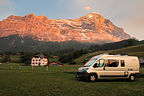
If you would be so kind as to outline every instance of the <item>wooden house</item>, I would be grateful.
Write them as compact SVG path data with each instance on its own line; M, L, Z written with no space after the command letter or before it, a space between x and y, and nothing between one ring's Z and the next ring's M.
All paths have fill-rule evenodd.
M46 57L43 55L36 55L32 57L31 62L31 66L46 66L48 64L48 60L47 57Z

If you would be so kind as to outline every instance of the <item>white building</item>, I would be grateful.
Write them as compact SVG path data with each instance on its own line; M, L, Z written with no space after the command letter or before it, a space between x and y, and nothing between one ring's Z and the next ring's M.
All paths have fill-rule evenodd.
M47 57L46 57L43 55L36 55L32 57L31 62L31 66L44 66L48 64L48 60Z

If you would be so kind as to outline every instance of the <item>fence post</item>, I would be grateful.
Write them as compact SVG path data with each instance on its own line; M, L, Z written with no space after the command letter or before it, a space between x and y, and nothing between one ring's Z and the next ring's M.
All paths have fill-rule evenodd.
M11 66L11 71L12 69L12 64Z
M21 70L21 64L19 64L19 70Z
M65 71L65 64L64 66L64 73Z
M48 71L48 66L46 66L46 71Z
M72 64L71 66L71 73L72 71Z
M32 67L32 72L33 70L33 65Z

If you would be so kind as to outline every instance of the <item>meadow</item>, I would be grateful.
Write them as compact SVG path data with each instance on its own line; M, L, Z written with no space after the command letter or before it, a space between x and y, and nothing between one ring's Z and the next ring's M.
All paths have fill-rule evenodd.
M75 73L77 69L80 66L73 66L67 65L63 67L49 67L47 72L45 67L36 67L32 70L31 66L19 66L19 64L12 63L8 64L0 64L0 96L143 96L144 92L144 67L141 71L141 77L136 79L133 83L127 80L100 80L96 82L80 81L75 78Z

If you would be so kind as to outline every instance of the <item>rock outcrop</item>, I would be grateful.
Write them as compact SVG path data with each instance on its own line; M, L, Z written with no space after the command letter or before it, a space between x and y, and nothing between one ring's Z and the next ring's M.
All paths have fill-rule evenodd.
M68 41L73 40L81 42L97 42L101 41L112 42L120 41L122 40L132 38L126 33L125 33L123 29L118 27L113 24L110 20L106 19L100 15L95 13L90 13L86 15L76 19L61 19L53 20L41 15L40 16L36 16L33 14L29 14L25 16L21 17L22 16L14 16L12 15L8 17L8 18L1 21L0 22L0 37L5 37L11 35L18 35L22 37L29 36L33 38L34 39L41 41Z

